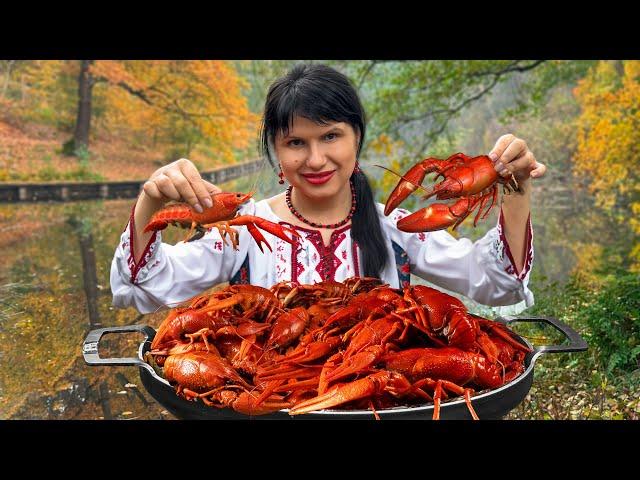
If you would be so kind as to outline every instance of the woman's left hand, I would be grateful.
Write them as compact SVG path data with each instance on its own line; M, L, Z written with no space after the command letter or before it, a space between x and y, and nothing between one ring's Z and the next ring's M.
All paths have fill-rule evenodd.
M507 134L500 137L497 141L489 156L494 162L496 170L500 175L505 176L512 173L519 183L527 181L530 177L537 178L542 177L546 171L546 165L536 161L533 153L529 148L524 140L519 138L512 134Z

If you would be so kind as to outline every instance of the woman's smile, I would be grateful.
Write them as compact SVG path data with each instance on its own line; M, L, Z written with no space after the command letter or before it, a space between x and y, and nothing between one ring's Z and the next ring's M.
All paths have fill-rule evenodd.
M305 178L308 182L312 184L317 185L323 184L327 182L334 176L335 170L328 171L316 173L311 173L301 174L301 176Z

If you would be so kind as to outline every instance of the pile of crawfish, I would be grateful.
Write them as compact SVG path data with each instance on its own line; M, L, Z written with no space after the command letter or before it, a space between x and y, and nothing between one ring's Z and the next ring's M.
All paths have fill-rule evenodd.
M292 415L333 408L370 409L378 419L376 410L434 402L433 419L438 419L442 399L463 396L473 418L478 419L469 398L477 392L498 387L514 379L524 371L524 358L529 349L514 338L503 324L470 314L458 299L430 287L414 286L395 290L377 279L354 277L343 282L327 281L311 285L282 282L269 289L248 285L233 285L215 293L194 298L186 306L173 309L162 323L151 345L148 362L162 368L164 377L175 387L178 395L189 400L199 400L212 407L230 408L248 415L261 415L285 409Z

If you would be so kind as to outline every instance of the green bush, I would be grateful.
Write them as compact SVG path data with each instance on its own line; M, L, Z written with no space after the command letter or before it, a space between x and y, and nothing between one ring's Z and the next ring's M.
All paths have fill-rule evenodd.
M600 291L585 302L585 306L581 313L591 332L591 343L597 347L600 360L606 368L607 373L611 373L617 370L631 371L640 367L640 275L626 272L620 272L609 277Z
M586 281L579 276L572 276L566 284L561 286L554 282L535 290L536 305L526 313L548 316L554 316L567 323L577 330L589 344L589 350L597 364L609 375L632 371L640 367L640 276L621 269L614 269L613 273L601 276L597 284Z

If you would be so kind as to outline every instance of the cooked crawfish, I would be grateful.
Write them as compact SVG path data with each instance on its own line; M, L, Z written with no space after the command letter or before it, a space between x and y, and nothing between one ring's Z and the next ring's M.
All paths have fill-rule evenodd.
M310 319L308 312L302 307L297 307L287 312L284 312L276 318L272 326L270 334L266 341L265 346L267 349L274 348L276 349L287 346L299 338L308 324Z
M402 300L401 291L392 289L386 286L380 286L366 292L361 293L352 298L348 304L327 318L324 324L317 331L318 337L323 338L333 335L344 330L352 327L361 321L376 318L374 317L383 316L400 307Z
M281 303L275 295L268 289L252 285L241 284L230 286L221 291L213 293L206 308L210 311L227 310L232 311L239 311L242 315L237 321L252 319L270 323L276 316L282 312Z
M378 371L362 379L332 387L325 394L296 405L289 413L295 415L321 409L331 408L345 403L364 398L387 391L397 396L416 396L435 401L433 419L439 419L440 400L447 390L458 395L465 395L465 399L473 417L477 419L469 398L475 391L471 388L462 388L466 384L476 385L482 388L496 388L503 384L502 371L498 366L488 361L483 355L464 351L453 347L443 348L416 348L386 354L379 359L383 366L383 371ZM433 397L424 391L425 387L433 392Z
M238 249L238 232L231 227L245 225L262 252L262 242L272 251L272 248L258 229L258 227L276 236L289 243L293 241L284 233L287 232L293 236L300 237L294 229L277 224L256 216L248 215L237 215L239 207L251 198L252 194L222 192L211 195L212 207L206 209L201 213L196 212L189 204L180 202L172 203L155 213L148 224L144 227L144 232L163 230L170 224L190 229L187 237L187 241L197 240L203 237L208 228L217 228L226 245L226 236L229 235L234 249ZM191 236L193 231L197 232Z
M151 353L155 355L163 355L167 354L163 350L169 349L186 340L189 335L207 329L213 331L230 324L230 316L215 312L217 311L216 305L206 305L201 298L200 303L196 303L191 306L185 307L179 307L171 310L158 329L151 346ZM204 298L204 302L209 301Z
M291 401L286 400L282 395L272 394L257 403L258 395L249 391L245 391L237 392L241 389L229 387L220 387L200 396L204 403L210 406L221 408L225 407L229 407L240 413L247 415L262 415L272 413L291 406Z
M384 212L387 216L407 198L412 192L421 187L424 177L430 173L437 173L436 178L443 177L442 181L429 189L423 189L427 193L421 198L425 200L434 196L439 200L451 199L455 198L460 199L452 205L441 203L435 203L397 221L397 229L406 232L424 232L445 229L451 227L455 230L477 207L477 212L474 222L474 227L480 219L486 217L497 202L497 184L502 184L506 193L520 190L514 176L501 177L496 171L490 158L485 155L470 157L462 153L457 153L446 159L441 159L430 157L420 162L403 175L399 175L401 179L387 200ZM489 205L483 215L483 210L490 201ZM385 167L380 167L390 171Z
M469 350L475 343L480 328L474 316L467 315L467 309L461 301L452 296L433 288L421 285L405 288L404 297L412 307L398 311L399 314L413 311L415 315L414 326L428 335L433 342L441 346L449 345Z
M176 387L178 395L219 408L227 407L253 416L287 408L295 415L328 408L371 408L377 417L376 409L426 402L434 402L433 419L439 419L441 401L452 396L463 396L473 418L477 418L471 400L476 391L497 388L514 379L523 372L525 355L530 351L502 324L469 313L461 301L436 289L420 285L396 290L375 280L352 280L345 282L324 282L315 286L300 286L289 282L267 289L250 285L235 285L214 293L197 297L185 307L175 309L160 326L152 353L164 366L164 376ZM309 311L317 306L328 311L335 310L321 325L313 325L313 314Z
M190 400L225 384L229 381L247 388L251 387L236 371L229 362L216 352L200 351L192 351L169 356L166 360L163 369L165 378L171 383L178 384L178 393Z

